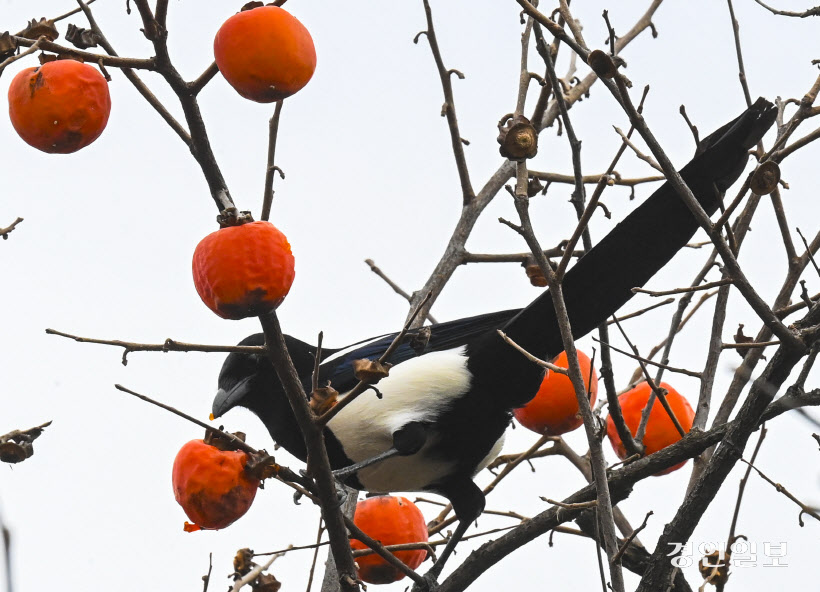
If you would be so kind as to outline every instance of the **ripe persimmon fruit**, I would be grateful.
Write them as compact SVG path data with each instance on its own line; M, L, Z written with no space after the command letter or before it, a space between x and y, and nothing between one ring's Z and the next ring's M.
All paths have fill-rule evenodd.
M275 6L261 6L232 15L221 27L214 40L214 52L216 63L228 83L242 96L250 100L263 103L278 101L294 94L306 85L313 75L316 65L316 54L312 38L303 24L285 10Z
M650 412L643 441L646 456L652 454L680 440L681 436L660 401L656 400ZM637 433L643 412L653 391L648 382L643 381L618 397L626 425L634 438ZM666 400L684 431L688 434L693 424L694 412L688 401L677 391L665 382L659 386L667 390ZM607 434L614 450L620 459L626 459L628 455L618 434L613 420L610 415L607 419ZM658 476L670 473L684 466L685 461L655 474Z
M519 423L530 430L543 435L556 436L575 430L584 423L580 414L577 397L569 376L552 371L547 370L536 396L523 407L514 410L514 414ZM580 368L589 397L591 407L596 402L598 386L597 374L591 366L590 358L579 350L577 352ZM556 366L568 369L568 359L565 351L551 361Z
M10 84L8 94L10 119L15 130L26 143L46 153L72 153L90 144L99 137L108 122L111 106L108 84L102 74L95 67L73 60L67 59L48 62L38 67L24 69L17 74Z
M186 523L185 531L204 529L221 529L227 527L247 512L253 501L260 481L246 472L248 456L245 452L237 450L223 450L202 440L192 440L185 444L178 453L173 464L172 480L175 497L189 518L195 523L192 527Z
M385 495L367 498L357 504L354 522L364 533L386 546L428 541L428 530L422 513L414 503L403 497ZM365 582L373 584L383 584L395 582L405 577L404 573L388 563L381 557L375 553L356 558L359 578ZM425 559L428 552L421 550L395 551L395 556L411 569L417 569ZM355 539L351 539L352 550L368 549L367 545Z
M192 268L195 287L203 302L220 317L235 320L267 313L277 308L289 291L295 276L294 258L286 236L270 223L263 220L220 229L206 236L197 246L193 257Z

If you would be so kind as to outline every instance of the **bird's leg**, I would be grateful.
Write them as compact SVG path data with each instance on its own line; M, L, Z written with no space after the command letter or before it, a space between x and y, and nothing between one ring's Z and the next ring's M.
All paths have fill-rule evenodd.
M412 422L403 426L393 434L393 446L387 450L375 456L360 462L333 471L333 475L339 480L343 480L362 469L396 456L408 456L414 454L420 450L426 441L426 426L420 422Z
M426 589L415 585L412 592L431 592L438 587L437 580L441 573L446 562L472 522L481 515L485 505L484 493L479 489L471 479L467 478L442 488L438 490L449 499L459 520L458 525L436 561L424 576L426 583Z

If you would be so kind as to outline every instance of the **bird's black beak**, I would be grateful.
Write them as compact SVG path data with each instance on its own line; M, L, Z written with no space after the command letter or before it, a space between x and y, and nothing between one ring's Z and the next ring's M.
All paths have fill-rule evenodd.
M214 418L218 418L234 407L240 405L245 396L249 394L251 390L250 382L253 376L249 376L239 382L228 390L219 388L212 404L212 413Z

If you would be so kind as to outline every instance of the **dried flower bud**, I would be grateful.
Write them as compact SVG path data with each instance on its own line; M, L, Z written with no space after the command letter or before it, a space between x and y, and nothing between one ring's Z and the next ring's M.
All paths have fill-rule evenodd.
M318 388L311 392L309 403L311 410L317 415L322 415L337 404L339 394L328 382L327 386Z
M731 552L728 550L724 551L716 550L711 553L704 555L698 564L698 568L705 581L721 589L726 583L729 577L729 567Z
M612 57L603 51L596 49L591 52L588 57L588 64L599 77L603 79L611 79L617 74L617 68Z
M233 226L239 226L243 224L253 222L253 217L251 211L238 211L238 209L234 207L230 207L220 212L220 214L216 217L221 229L222 228Z
M237 574L244 575L248 573L253 567L253 551L247 547L242 549L238 550L234 558L233 563L234 569Z
M263 450L253 453L249 453L248 460L245 469L249 474L260 481L278 476L281 467L275 462L275 458ZM260 483L260 488L263 487L263 483Z
M410 333L408 341L410 346L416 354L421 355L428 345L431 335L431 330L429 326L425 326L418 329L415 333Z
M59 37L59 33L53 21L42 17L40 20L34 19L30 21L25 29L18 35L27 39L36 40L43 36L50 41L54 41Z
M514 161L522 161L534 157L538 150L538 135L534 127L527 118L522 115L504 118L498 125L499 133L497 140L500 145L500 152L502 156Z
M538 287L546 287L548 284L546 278L542 272L540 266L534 261L532 257L529 257L522 265L525 269L526 274L530 281L531 285Z
M207 444L215 447L223 451L237 450L238 448L234 440L226 436L221 432L210 429L206 429L206 433L203 441ZM246 434L242 432L236 432L231 434L237 439L245 443ZM222 426L220 426L220 430L223 430Z
M780 170L778 164L772 161L766 161L759 166L754 172L751 179L750 187L753 192L758 195L766 195L772 193L776 188L781 176Z
M354 360L352 364L353 365L354 375L357 379L368 384L375 384L389 375L389 369L392 364L382 364L375 360L361 359L359 360Z

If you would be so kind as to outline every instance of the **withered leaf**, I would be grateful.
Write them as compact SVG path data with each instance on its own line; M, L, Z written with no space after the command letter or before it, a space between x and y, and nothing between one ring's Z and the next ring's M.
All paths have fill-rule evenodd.
M377 360L360 359L352 361L354 376L359 380L368 384L375 384L389 375L389 369L392 365L388 363L384 364L379 363Z
M54 41L59 37L59 33L53 21L44 17L38 20L36 18L31 20L23 31L18 36L33 40L37 40L41 37L45 37L48 41Z
M79 49L86 49L92 47L97 47L100 39L96 32L90 29L81 28L69 23L66 34L65 39Z
M251 589L255 592L278 592L281 587L281 583L271 574L261 574L251 586Z
M737 332L734 336L734 340L736 344L745 343L749 343L754 342L754 338L749 336L744 335L743 330L744 326L743 324L739 324ZM739 347L735 349L741 358L745 358L750 349L750 348Z
M32 456L33 454L33 441L39 437L43 432L45 428L51 425L51 420L39 426L24 430L14 430L4 435L0 436L0 461L11 463L18 463Z
M698 564L698 568L702 577L711 584L722 589L729 577L730 551L727 550L723 552L716 550L711 553L704 555Z
M11 36L9 31L0 33L0 60L13 56L18 46L16 39Z
M12 464L21 462L33 455L33 448L30 442L19 443L10 441L0 443L0 461Z

